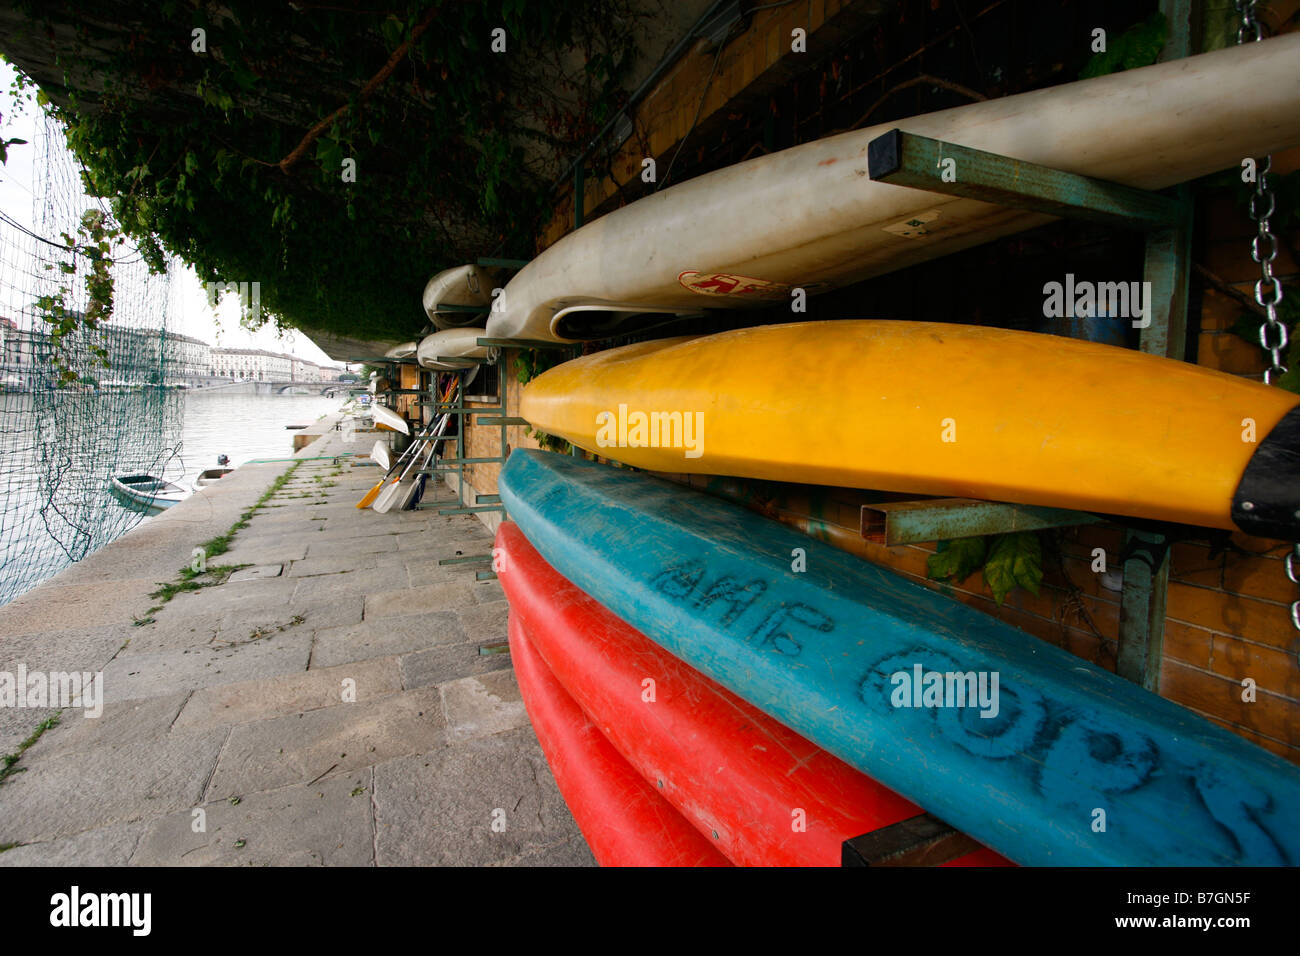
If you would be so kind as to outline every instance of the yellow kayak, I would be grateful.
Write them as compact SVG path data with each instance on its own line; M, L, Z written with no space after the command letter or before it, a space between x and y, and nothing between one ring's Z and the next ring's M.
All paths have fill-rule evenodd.
M650 470L711 474L1024 503L1230 529L1281 538L1299 538L1300 396L1205 368L1125 349L1033 333L952 324L869 320L786 324L746 329L699 338L642 343L585 356L549 370L525 387L519 413L534 426L607 458ZM815 370L794 389L781 369Z

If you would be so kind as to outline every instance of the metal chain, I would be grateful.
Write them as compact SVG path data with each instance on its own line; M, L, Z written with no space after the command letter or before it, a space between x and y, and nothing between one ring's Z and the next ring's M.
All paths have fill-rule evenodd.
M1270 219L1275 210L1275 194L1268 189L1267 176L1271 169L1271 155L1256 172L1256 189L1249 202L1249 215L1259 228L1252 240L1252 258L1261 267L1261 277L1255 283L1255 301L1266 310L1266 322L1260 326L1259 337L1261 346L1270 354L1271 365L1264 373L1264 383L1271 384L1287 370L1282 361L1282 355L1288 344L1287 328L1278 320L1277 308L1283 297L1283 288L1278 278L1273 275L1273 262L1277 253L1277 241L1270 228ZM1263 28L1256 16L1256 0L1233 0L1241 21L1237 33L1237 44L1263 40ZM1285 559L1285 573L1291 582L1300 587L1300 542L1293 544ZM1300 598L1290 604L1290 616L1294 628L1300 632ZM1271 295L1265 296L1265 287L1270 288ZM1267 243L1267 255L1262 249Z
M1270 355L1270 367L1264 372L1264 382L1270 384L1287 371L1282 359L1289 342L1287 329L1278 319L1277 308L1283 297L1283 287L1273 272L1273 263L1277 254L1277 241L1271 230L1270 220L1275 211L1276 198L1268 185L1268 175L1271 171L1271 156L1267 156L1256 170L1254 194L1250 198L1248 215L1257 226L1257 234L1252 238L1251 257L1260 267L1261 274L1255 285L1255 300L1265 310L1266 320L1259 328L1259 344ZM1233 0L1240 19L1237 35L1237 44L1262 41L1264 37L1263 28L1256 15L1257 0Z
M1296 576L1300 568L1300 543L1292 544L1292 549L1287 555L1285 562L1286 576L1295 584L1300 585L1300 579ZM1300 600L1292 602L1290 607L1293 626L1300 631Z

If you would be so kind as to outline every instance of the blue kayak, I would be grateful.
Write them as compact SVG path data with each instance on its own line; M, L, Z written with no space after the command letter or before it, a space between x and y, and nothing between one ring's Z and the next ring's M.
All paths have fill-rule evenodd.
M1016 862L1027 865L1293 865L1300 860L1300 769L1163 698L972 608L731 504L643 474L552 453L516 449L499 478L502 500L531 543L561 574L662 646L800 734Z

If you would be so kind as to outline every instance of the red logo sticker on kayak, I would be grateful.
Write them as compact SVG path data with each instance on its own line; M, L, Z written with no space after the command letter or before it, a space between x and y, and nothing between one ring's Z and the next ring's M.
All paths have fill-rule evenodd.
M731 274L704 274L693 271L684 271L678 275L678 280L687 290L704 295L743 296L761 299L784 299L788 297L791 287L787 285L756 278Z

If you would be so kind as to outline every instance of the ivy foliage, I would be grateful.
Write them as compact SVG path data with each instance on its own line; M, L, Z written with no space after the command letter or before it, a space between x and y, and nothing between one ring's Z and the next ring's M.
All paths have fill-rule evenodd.
M487 254L526 254L550 201L552 179L622 102L621 78L635 51L638 20L623 0L490 0L484 3L407 2L362 9L311 3L47 0L23 5L26 32L0 39L0 50L41 87L39 102L61 119L93 193L111 200L114 215L155 269L173 252L194 266L203 282L261 281L263 316L301 329L383 341L410 337L424 326L419 292L431 273ZM495 30L504 30L505 53L492 51Z
M1157 11L1113 39L1108 39L1104 50L1093 55L1080 72L1081 80L1154 64L1166 43L1168 28L1167 21L1163 13Z
M927 560L927 574L932 579L960 583L982 567L984 583L989 587L998 606L1002 605L1008 593L1019 586L1037 596L1043 579L1041 540L1036 532L1013 532L999 535L981 536L939 542L936 553Z
M519 351L515 361L517 378L521 386L526 385L532 380L547 370L565 361L567 357L561 350L548 350L530 349ZM557 436L525 426L525 434L537 440L541 448L560 453L568 453L572 447L568 441Z
M55 368L57 383L67 385L81 380L92 381L74 371L73 366L77 361L79 332L88 334L101 330L113 313L114 282L111 272L113 247L125 243L121 231L99 208L86 210L81 217L76 236L64 232L61 237L67 250L67 259L57 263L45 263L44 268L52 271L57 267L63 279L55 293L38 296L35 304L37 313L46 325L51 361ZM79 257L85 260L84 286L87 294L87 304L84 312L75 311L67 301L73 290L68 283L76 273ZM93 365L109 368L110 364L108 350L91 337L84 344Z

